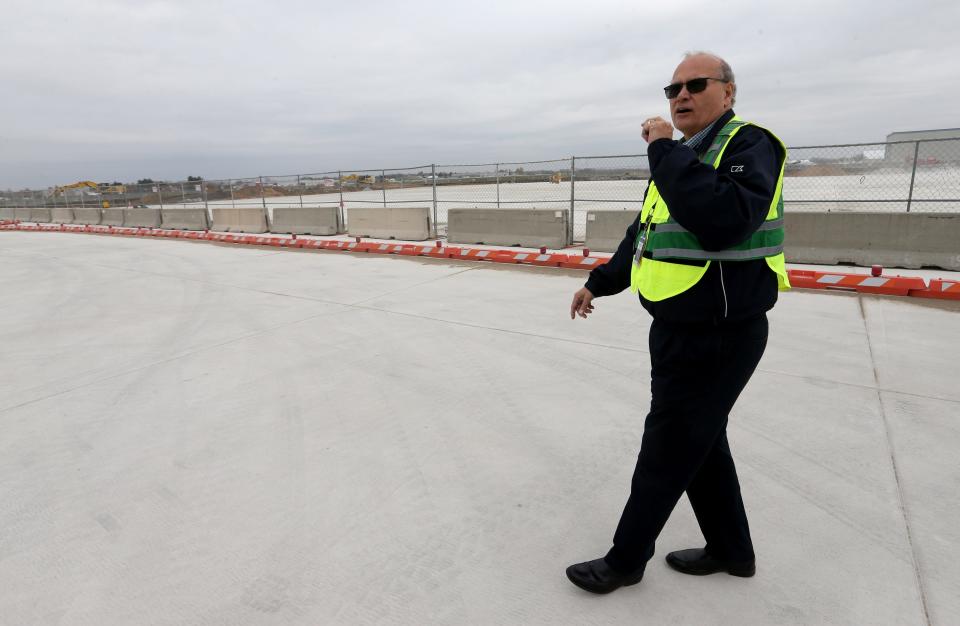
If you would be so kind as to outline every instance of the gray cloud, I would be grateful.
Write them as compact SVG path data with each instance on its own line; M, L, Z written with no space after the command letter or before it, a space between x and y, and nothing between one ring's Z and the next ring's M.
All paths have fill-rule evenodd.
M0 187L46 186L81 179L126 181L142 177L181 179L193 173L212 178L446 162L462 163L557 158L571 155L644 152L638 129L642 117L668 112L661 90L686 49L710 49L726 57L738 75L738 113L773 128L789 145L878 141L894 130L959 126L955 112L960 88L953 79L960 46L952 32L960 11L953 2L810 2L790 8L767 3L683 1L654 6L636 2L409 2L405 3L48 1L40 4L13 0L0 27L0 120Z

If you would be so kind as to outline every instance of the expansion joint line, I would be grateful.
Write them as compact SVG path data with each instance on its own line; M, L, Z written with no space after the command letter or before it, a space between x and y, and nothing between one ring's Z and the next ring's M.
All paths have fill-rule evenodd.
M906 508L900 476L891 435L891 431L887 414L873 350L871 337L867 323L863 297L858 295L858 302L863 322L874 376L877 395L887 443L889 456L895 482L899 507L903 520L908 544L910 549L912 564L921 604L925 625L932 626L922 577L908 514Z

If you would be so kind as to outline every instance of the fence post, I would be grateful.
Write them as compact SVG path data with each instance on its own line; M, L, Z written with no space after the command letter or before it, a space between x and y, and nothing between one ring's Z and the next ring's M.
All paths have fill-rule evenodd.
M913 165L908 196L906 212L910 212L914 187L915 178L917 167L918 156L920 141L915 142L915 149L913 159Z
M297 175L297 183L298 191L300 206L301 210L303 207L303 198L300 175Z
M345 229L346 225L345 223L344 206L343 194L342 179L342 171L338 171L338 178L339 200L339 216L341 228Z
M497 208L500 209L500 170L499 163L495 164L496 170L496 186L497 204Z
M434 226L434 235L439 237L439 231L437 211L437 207L436 172L436 164L431 164L432 195Z
M206 181L201 181L201 195L204 205L205 211L209 212L208 197L206 191Z
M230 192L231 204L231 208L236 208L233 188L232 183L232 179L228 179L228 184Z
M575 204L575 166L576 156L571 156L570 175L570 220L568 228L568 243L572 244L574 239Z
M161 210L163 210L162 186L162 185L163 184L158 182L157 185L157 189L159 202Z
M262 205L266 212L267 206L265 200L265 192L263 182L263 176L258 177L261 197Z
M180 183L181 195L181 199L182 207L186 210L185 191L183 183Z
M385 209L387 207L386 194L386 179L384 169L381 172L381 183L383 198L383 205Z

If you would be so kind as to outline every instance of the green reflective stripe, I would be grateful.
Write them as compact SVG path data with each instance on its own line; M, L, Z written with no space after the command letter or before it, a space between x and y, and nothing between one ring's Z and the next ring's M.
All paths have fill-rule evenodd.
M730 136L735 133L738 129L747 124L740 118L735 116L723 126L716 136L713 144L703 156L700 160L705 163L709 163L716 167L717 156L722 152L727 143Z
M678 223L669 221L664 223L655 224L653 228L653 232L661 234L670 233L688 233L690 232ZM779 219L770 220L763 222L756 232L764 232L784 228L784 218L777 218Z
M653 258L658 260L671 257L702 260L743 260L758 259L777 254L783 252L783 245L743 250L730 249L719 251L692 250L685 248L665 248L654 250L652 254Z
M680 249L691 250L702 250L699 240L693 234L688 232L659 233L655 231L650 234L647 249L654 252L663 249L676 250ZM746 240L727 249L737 251L753 251L776 246L782 246L784 239L784 229L773 229L765 231L757 231Z

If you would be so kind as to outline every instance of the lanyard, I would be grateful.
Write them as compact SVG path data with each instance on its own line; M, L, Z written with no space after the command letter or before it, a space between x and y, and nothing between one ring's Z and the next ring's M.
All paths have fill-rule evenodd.
M652 220L654 213L657 199L655 199L651 206L646 219L641 226L640 232L636 244L634 259L634 264L638 266L641 263L643 254L645 250L650 232L652 228ZM647 192L656 193L656 188L654 187Z

